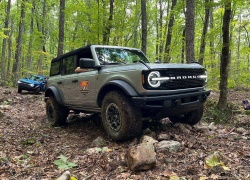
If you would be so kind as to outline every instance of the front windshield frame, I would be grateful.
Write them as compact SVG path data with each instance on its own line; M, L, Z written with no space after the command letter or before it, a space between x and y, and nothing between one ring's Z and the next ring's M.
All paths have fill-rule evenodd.
M150 63L149 62L145 55L140 50L136 49L122 48L104 47L95 47L95 51L98 59L101 65L123 64L130 64L142 61L146 63Z

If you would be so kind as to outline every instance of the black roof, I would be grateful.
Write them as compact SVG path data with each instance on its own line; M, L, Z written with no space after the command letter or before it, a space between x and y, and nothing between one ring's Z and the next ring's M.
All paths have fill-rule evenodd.
M57 61L66 57L73 56L71 55L77 54L82 51L87 49L90 50L90 46L92 45L86 45L88 46L84 46L80 48L73 50L64 54L52 59L52 63L53 62Z

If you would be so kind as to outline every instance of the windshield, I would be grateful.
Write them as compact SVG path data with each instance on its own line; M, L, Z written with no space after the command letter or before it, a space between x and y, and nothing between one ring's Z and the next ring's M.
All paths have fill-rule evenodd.
M126 64L133 63L141 61L140 60L145 62L146 63L150 62L148 60L140 50L131 49L113 48L102 47L98 47L94 50L96 50L97 56L101 65L110 64L117 64L121 63Z
M28 78L35 81L43 82L41 81L45 80L41 77L33 75L32 75Z

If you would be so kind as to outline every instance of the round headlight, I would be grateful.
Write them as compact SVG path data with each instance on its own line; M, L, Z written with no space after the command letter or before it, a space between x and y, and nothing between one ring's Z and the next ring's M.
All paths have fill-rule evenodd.
M32 87L34 87L34 84L28 84Z
M203 79L206 84L208 80L208 78L207 71L204 71L206 72L202 75L200 75L197 77Z
M148 82L150 86L155 88L159 87L161 83L160 82L159 80L154 80L154 78L159 78L160 77L160 73L157 71L153 71L149 73L148 78Z

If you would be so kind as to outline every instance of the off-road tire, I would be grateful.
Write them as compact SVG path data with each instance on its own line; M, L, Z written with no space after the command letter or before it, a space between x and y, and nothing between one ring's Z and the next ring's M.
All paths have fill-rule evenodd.
M121 141L126 140L132 137L138 136L140 134L142 127L142 120L140 111L136 107L131 100L131 99L121 92L119 91L112 91L108 93L107 93L103 100L101 112L103 126L106 132L110 138L116 141Z
M170 116L169 118L172 123L182 123L186 124L193 125L197 124L201 119L203 115L204 108L202 105L199 109L191 111L192 112L188 112L180 116Z
M19 86L18 89L18 93L22 93L22 90Z
M40 87L37 87L34 92L36 94L40 94L38 93L42 90L41 89Z
M49 124L53 127L58 126L62 126L66 124L66 120L69 113L68 109L67 109L59 104L54 97L49 97L46 101L46 113Z

